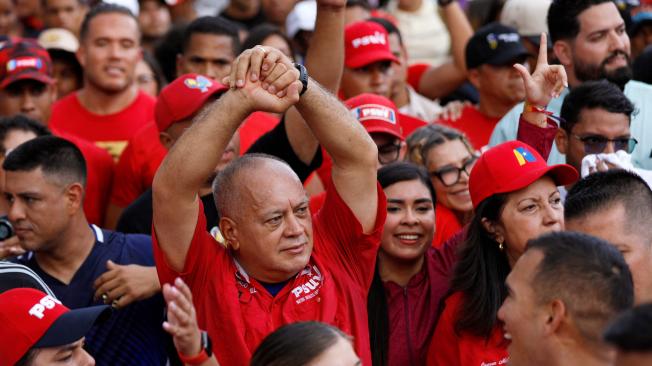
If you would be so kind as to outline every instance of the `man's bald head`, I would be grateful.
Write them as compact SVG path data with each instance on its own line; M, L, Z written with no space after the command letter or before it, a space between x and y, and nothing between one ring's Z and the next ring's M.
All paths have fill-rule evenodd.
M212 189L217 210L220 217L228 217L232 218L239 217L242 212L241 208L247 194L247 192L256 191L261 187L270 176L270 174L286 174L293 177L301 184L300 180L296 174L286 162L274 156L256 153L254 154L247 154L233 161L222 170L216 177L213 182Z

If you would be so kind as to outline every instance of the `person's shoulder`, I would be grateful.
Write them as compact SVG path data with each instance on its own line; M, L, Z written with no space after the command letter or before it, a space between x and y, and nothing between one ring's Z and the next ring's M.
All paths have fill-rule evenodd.
M647 104L652 103L652 85L638 81L632 80L627 83L624 90L624 94L630 99L635 98L639 99Z
M156 98L145 92L139 89L138 94L136 100L137 103L148 104L152 106L156 105Z
M73 92L56 101L52 104L51 111L51 119L56 118L69 118L71 113L77 113L83 109L81 105L78 100L77 92Z
M151 236L143 234L136 234L124 233L100 228L101 234L97 234L99 242L103 243L113 250L119 250L127 254L128 257L133 255L139 257L143 256L148 257L152 256L152 243Z

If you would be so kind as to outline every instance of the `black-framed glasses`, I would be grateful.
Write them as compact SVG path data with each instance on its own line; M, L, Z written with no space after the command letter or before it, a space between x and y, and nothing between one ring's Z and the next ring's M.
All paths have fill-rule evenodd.
M603 136L597 135L589 135L581 136L574 134L570 134L575 138L582 142L584 145L585 154L598 154L604 151L608 143L614 143L614 151L625 150L628 154L632 153L638 142L635 138L628 137L624 137L613 139L609 139Z
M469 176L472 169L478 158L477 156L473 155L460 167L448 166L435 171L429 172L430 175L439 179L442 184L447 187L451 186L459 182L460 177L462 172L464 172Z
M394 142L378 146L378 159L380 163L384 165L392 163L398 160L400 152L401 146L401 142Z

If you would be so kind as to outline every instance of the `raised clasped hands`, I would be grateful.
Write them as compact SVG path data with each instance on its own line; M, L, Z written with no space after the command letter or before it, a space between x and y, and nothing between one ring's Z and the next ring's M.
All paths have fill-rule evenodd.
M567 73L562 65L549 65L547 58L547 37L545 33L541 33L540 45L536 68L531 75L527 68L520 64L513 65L518 71L522 78L524 83L527 103L535 106L546 107L549 103L551 99L558 97L561 93L568 85Z
M233 90L242 94L244 104L249 102L249 107L253 110L275 113L283 113L291 106L298 102L302 85L299 79L299 72L285 55L277 49L258 45L251 49L243 51L233 62L230 75L223 79L222 83L229 86Z

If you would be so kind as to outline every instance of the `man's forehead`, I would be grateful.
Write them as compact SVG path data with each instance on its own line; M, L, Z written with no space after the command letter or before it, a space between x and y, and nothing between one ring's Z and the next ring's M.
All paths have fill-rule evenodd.
M139 27L136 19L129 15L118 12L110 12L97 15L88 23L88 36L101 37L112 36L112 38L132 38L138 40L140 35L139 32ZM117 27L112 23L116 22L125 23L131 23L132 27L124 28L124 23Z
M579 32L581 34L589 34L597 31L615 28L625 23L617 8L613 2L609 1L607 2L592 6L580 13L578 17L578 22L580 27Z

